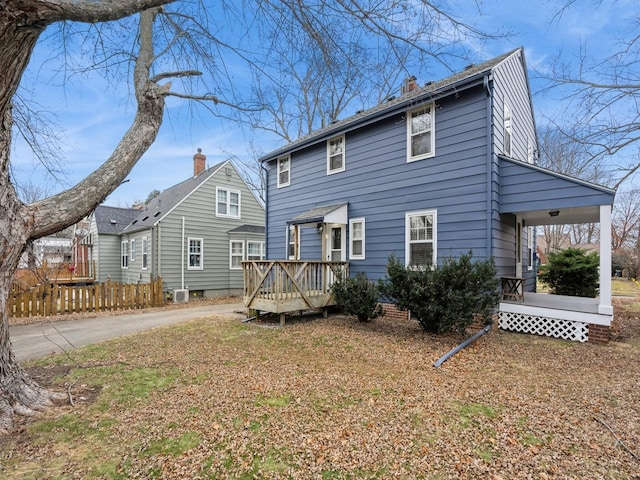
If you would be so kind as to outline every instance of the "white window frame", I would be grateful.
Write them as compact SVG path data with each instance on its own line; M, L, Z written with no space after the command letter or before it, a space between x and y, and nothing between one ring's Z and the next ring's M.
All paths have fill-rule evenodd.
M513 119L512 110L509 104L505 100L503 107L503 125L504 135L503 142L504 154L510 157L512 156L513 146Z
M242 270L242 262L244 259L244 242L241 240L230 240L229 249L229 270ZM241 248L240 253L234 253L234 244L239 244ZM238 256L240 260L238 266L234 266L233 263L234 258L238 258Z
M141 252L141 256L142 256L141 260L142 266L141 265L142 270L147 270L148 268L148 237L144 236L146 237L142 237Z
M290 185L291 179L291 155L287 155L278 158L276 163L276 167L277 188L285 187ZM287 171L287 178L286 182L281 181L281 173ZM286 162L286 168L280 167Z
M187 270L204 270L204 245L203 238L197 237L187 237ZM192 251L192 242L198 242L199 247L199 251L195 252ZM199 259L196 265L192 265L191 259L192 255Z
M129 256L130 262L134 262L136 259L136 239L131 239L130 241L130 245Z
M264 258L264 242L258 241L247 241L246 254L246 259L249 260L263 260ZM251 255L250 252L250 246L252 246L253 245L258 245L258 258L251 258L256 256L255 255Z
M285 232L285 237L287 242L286 246L285 257L289 260L299 260L301 251L300 226L298 225L287 225ZM293 249L294 255L291 255L291 248L293 245ZM296 236L297 238L297 246L296 243Z
M230 218L241 219L241 192L238 190L219 187L216 187L216 217ZM237 200L238 198L237 207L237 215L231 214L231 207L237 205L231 202L231 194L237 194ZM226 199L224 202L220 202L219 196L221 192L226 192ZM219 208L221 204L225 204L226 212L221 212Z
M407 162L411 162L427 158L432 158L435 154L435 103L431 103L420 108L408 112L406 116L407 118ZM428 134L430 134L429 152L414 155L412 153L412 141L415 136ZM430 128L414 132L412 128L412 118L422 114L427 114L430 118Z
M121 268L124 269L128 269L129 265L129 242L128 240L125 240L121 241Z
M425 268L435 266L437 262L437 210L423 210L421 211L406 212L405 217L405 266L411 266L410 257L411 259L411 245L415 243L428 243L432 244L432 266L425 266ZM432 239L411 241L411 218L419 216L432 216Z
M361 260L365 259L365 218L355 218L349 220L349 256L350 260ZM361 241L361 254L354 254L354 248L353 246L355 241ZM361 237L355 237L355 231L354 224L361 224Z
M327 140L327 175L329 175L345 171L346 167L346 150L345 135L341 135ZM339 156L341 157L341 166L338 168L331 168L331 159ZM338 144L341 146L341 151L337 153L332 150L332 146Z

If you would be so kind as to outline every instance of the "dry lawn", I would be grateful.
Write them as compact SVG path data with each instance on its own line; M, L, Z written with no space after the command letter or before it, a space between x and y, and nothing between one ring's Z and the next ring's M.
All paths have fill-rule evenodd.
M460 338L430 336L421 331L417 322L392 322L383 318L367 325L345 316L297 318L281 330L276 322L248 323L214 317L136 335L30 364L44 382L55 373L54 386L70 392L74 405L57 406L39 420L23 423L13 435L0 440L0 477L11 479L139 478L184 479L455 479L639 479L640 469L640 304L631 299L616 302L615 340L606 346L575 343L493 330L436 370L432 363L458 343Z

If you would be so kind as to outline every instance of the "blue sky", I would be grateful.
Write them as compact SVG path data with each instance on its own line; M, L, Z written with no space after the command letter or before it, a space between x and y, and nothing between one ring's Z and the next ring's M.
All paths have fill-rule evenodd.
M478 14L476 2L471 0L449 0L450 4L462 21L472 22L481 29L511 31L513 35L482 45L468 44L481 61L489 59L519 46L524 46L528 67L544 72L559 54L565 62L574 62L583 47L592 56L603 56L612 51L615 41L625 34L629 17L640 14L637 0L603 1L579 0L559 17L554 18L563 2L540 0L478 0L483 15ZM64 160L64 185L52 182L24 144L16 140L12 157L13 174L18 183L40 185L50 194L74 184L93 170L108 156L128 127L135 109L124 91L115 91L104 78L94 74L86 78L77 78L65 87L38 61L49 54L42 48L37 48L27 74L37 87L31 97L45 110L56 112L57 122L63 129L59 134ZM192 176L192 156L201 147L211 165L228 158L231 154L244 159L250 159L250 141L265 153L281 145L281 140L248 130L228 121L221 121L203 109L195 108L186 101L170 98L167 104L167 112L157 140L132 171L127 181L106 200L105 204L124 207L144 198L154 189L162 190ZM551 96L538 94L541 86L532 74L532 88L538 125L544 122L545 115L556 119L566 106ZM466 66L462 64L454 67L458 71ZM446 76L444 70L438 78Z

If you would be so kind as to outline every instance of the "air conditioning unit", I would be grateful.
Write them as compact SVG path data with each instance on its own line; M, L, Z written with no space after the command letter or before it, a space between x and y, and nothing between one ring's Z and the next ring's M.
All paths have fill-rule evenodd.
M173 293L173 302L176 303L185 303L189 301L189 290L185 289L180 289L178 290L174 290Z

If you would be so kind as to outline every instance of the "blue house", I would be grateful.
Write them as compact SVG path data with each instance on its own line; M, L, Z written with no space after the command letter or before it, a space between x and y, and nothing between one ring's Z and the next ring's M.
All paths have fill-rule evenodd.
M351 275L364 271L370 279L385 278L387 260L392 253L408 265L430 265L472 250L475 259L494 259L503 282L504 298L498 309L500 328L584 341L607 340L612 317L610 273L610 220L615 191L536 166L537 136L524 53L520 48L439 81L419 85L414 78L406 79L399 96L307 135L261 158L268 176L267 203L266 259L283 259L245 265L245 302L248 307L280 313L330 304L325 290L333 275L348 268ZM591 299L536 294L535 225L599 222L601 235L600 297ZM284 288L286 296L276 298L274 292ZM273 272L276 264L282 273Z

